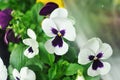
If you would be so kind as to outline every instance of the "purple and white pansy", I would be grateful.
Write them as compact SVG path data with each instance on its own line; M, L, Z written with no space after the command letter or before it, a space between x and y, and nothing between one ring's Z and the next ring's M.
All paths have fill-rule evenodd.
M32 57L36 56L39 52L38 46L39 47L37 40L36 42L36 35L32 29L28 29L27 32L27 33L30 38L24 39L23 42L25 45L30 46L24 51L24 55L29 58L34 58Z
M47 36L52 37L52 39L48 40L45 44L45 46L46 50L50 53L55 53L57 55L64 55L68 50L68 45L65 41L64 43L63 37L64 38L70 41L74 41L76 37L75 29L73 25L73 24L70 19L66 18L68 17L68 13L66 9L62 8L58 8L56 9L50 14L49 18L44 19L42 23L42 28L44 32L45 32Z
M88 75L91 76L103 75L107 74L110 70L111 67L109 63L107 62L103 62L103 60L107 59L111 56L113 52L111 47L110 45L106 43L102 43L102 41L98 38L93 38L89 40L88 41L88 42L82 47L78 56L78 63L84 65L88 64L88 63L92 62L90 66L87 71Z
M22 68L21 68L20 72L16 69L14 69L12 73L13 75L14 80L36 80L36 76L34 72L30 69L28 67L24 67Z
M4 64L1 58L0 59L0 80L7 80L7 75L8 75L6 66Z

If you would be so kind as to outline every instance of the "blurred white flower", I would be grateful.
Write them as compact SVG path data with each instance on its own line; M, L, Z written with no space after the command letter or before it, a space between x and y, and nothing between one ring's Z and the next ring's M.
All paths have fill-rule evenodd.
M68 50L68 45L65 41L64 43L63 37L64 38L70 41L74 41L76 37L75 29L73 25L73 24L70 19L66 18L68 17L68 13L66 9L62 8L58 8L56 9L51 13L49 18L44 19L42 23L42 28L44 32L45 32L47 36L51 37L53 38L49 40L45 43L45 47L48 52L53 54L54 53L57 55L64 55Z
M23 42L25 45L30 46L24 51L24 55L29 58L33 58L35 56L39 53L38 44L38 42L36 40L36 35L32 29L28 29L27 32L27 33L30 38L24 39Z
M83 76L78 75L76 79L77 80L85 80Z
M103 75L107 74L110 70L111 67L109 63L105 62L104 62L101 60L107 59L111 56L113 51L112 50L111 46L109 44L103 43L102 42L99 38L93 38L89 40L88 41L83 47L82 47L78 56L78 63L81 64L85 65L91 62L92 62L91 66L89 67L87 72L89 76L96 76L100 74Z
M36 80L36 76L34 72L27 67L23 67L20 71L20 72L16 69L13 70L13 76L15 80Z
M0 80L7 80L7 69L3 62L1 58L0 59Z

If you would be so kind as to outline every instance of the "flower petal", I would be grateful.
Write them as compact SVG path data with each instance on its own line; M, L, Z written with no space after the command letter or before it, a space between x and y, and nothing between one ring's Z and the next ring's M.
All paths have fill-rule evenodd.
M24 44L30 46L34 47L38 47L38 42L36 40L29 38L25 39L23 41Z
M47 18L48 19L44 19L42 23L42 28L44 32L45 32L47 36L52 37L56 35L52 32L52 29L56 29L57 31L57 28L53 21L52 20Z
M55 10L55 9L59 7L56 3L52 2L49 2L40 10L39 14L42 15L46 16L50 14L51 14L51 12Z
M92 65L88 68L87 73L88 75L93 77L99 75L100 74L98 70L93 70L92 67L93 64L90 64Z
M0 78L0 80L7 80L7 75L8 75L6 66L4 66L0 72L1 73Z
M99 38L91 38L93 39L89 39L87 43L83 46L83 48L92 49L90 50L94 51L94 52L97 56L97 53L99 49L101 44L100 45L100 41Z
M112 55L113 51L110 45L105 43L103 43L99 51L100 52L104 53L103 54L103 57L100 59L107 59Z
M64 8L58 8L56 9L51 13L50 18L57 18L55 17L66 18L68 15L68 13L66 9Z
M89 63L90 62L91 62L89 58L89 56L93 55L94 57L94 52L92 50L86 49L82 49L79 54L78 57L78 62L79 64L83 64L84 65Z
M27 68L29 67L23 67L20 72L21 78L21 80L36 80L36 76L34 72L31 70Z
M17 69L14 69L12 73L15 80L21 79L20 78L20 74Z
M3 30L7 28L6 27L10 24L8 23L12 20L12 16L1 11L0 12L0 26Z
M61 32L62 29L63 31L64 29L65 33L63 37L70 41L74 41L76 37L76 32L72 22L68 19L62 18L55 18L53 19L55 23Z
M35 32L31 29L28 29L27 32L28 36L31 38L36 40L36 36Z
M52 54L54 53L55 48L52 44L53 39L48 40L45 44L45 47L48 52Z
M29 58L32 58L38 54L39 52L38 48L33 48L32 46L33 52L34 53L29 52L28 48L29 50L29 46L24 52L24 55Z
M106 62L102 62L104 66L103 68L99 68L100 74L103 75L107 74L110 70L111 68L110 64Z
M55 49L55 54L58 55L65 55L63 54L67 53L68 49L68 44L67 43L63 41L63 46L62 47L56 46Z
M1 76L0 74L0 80L7 80L7 69L3 62L1 58L0 59L0 72Z

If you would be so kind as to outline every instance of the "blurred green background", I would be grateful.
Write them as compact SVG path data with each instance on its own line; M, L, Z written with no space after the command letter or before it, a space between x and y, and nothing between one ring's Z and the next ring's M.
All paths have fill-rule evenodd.
M76 24L75 23L76 29L78 34L77 41L80 47L87 39L89 39L93 37L97 37L101 38L103 42L107 42L107 43L111 44L111 45L114 50L114 54L112 55L119 55L120 49L119 51L120 47L120 0L63 0L65 1L65 5L69 11L72 16L74 17Z

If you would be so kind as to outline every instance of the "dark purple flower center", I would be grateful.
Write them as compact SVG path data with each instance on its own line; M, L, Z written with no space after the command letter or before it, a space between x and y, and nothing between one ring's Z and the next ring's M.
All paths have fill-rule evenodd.
M33 53L34 52L32 48L33 47L29 47L29 50L28 48L29 53Z
M20 80L17 76L16 79L16 80Z
M39 14L42 15L46 16L50 14L51 14L51 12L55 10L55 9L59 7L56 3L51 2L47 3L40 11Z
M52 44L55 48L57 46L62 47L63 46L63 42L62 38L65 34L65 30L61 30L59 31L53 28L51 29L53 30L51 30L53 34L57 35L56 36L52 42Z
M93 61L92 69L95 70L99 69L97 68L102 68L104 66L102 62L100 60L101 57L102 59L103 53L98 53L97 56L90 55L89 58L89 60Z

